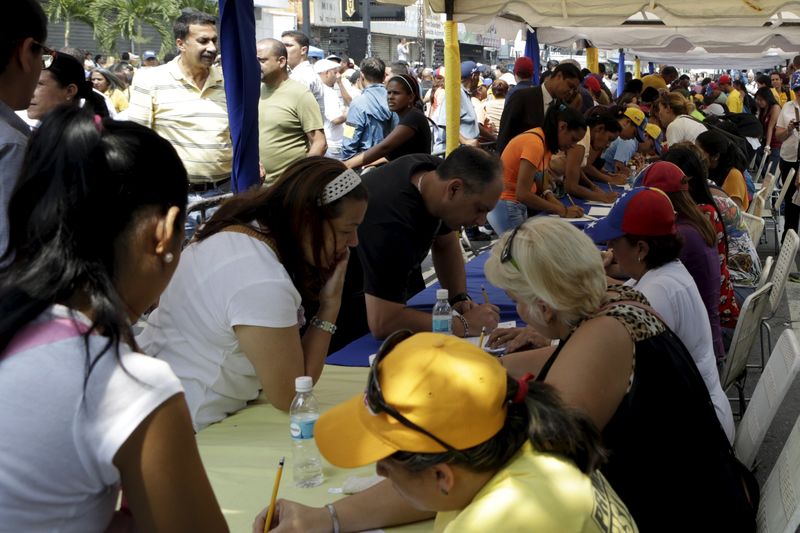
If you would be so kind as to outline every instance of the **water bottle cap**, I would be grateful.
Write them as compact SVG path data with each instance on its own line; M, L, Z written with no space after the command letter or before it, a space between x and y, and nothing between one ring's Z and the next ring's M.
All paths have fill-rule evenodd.
M444 300L448 299L448 290L446 289L437 289L436 294L436 295L437 300L446 299Z
M303 376L295 378L295 387L297 392L310 392L313 388L313 381L312 377L308 376Z
M369 365L371 368L373 365L377 354L373 354L368 357Z

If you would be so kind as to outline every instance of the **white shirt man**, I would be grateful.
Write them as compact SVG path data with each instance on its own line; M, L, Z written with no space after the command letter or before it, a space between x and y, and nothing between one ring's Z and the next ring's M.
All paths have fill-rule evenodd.
M293 31L283 32L281 39L288 52L287 62L290 69L290 79L300 82L308 88L314 96L320 108L321 115L325 117L324 105L323 84L308 59L309 41L307 36L301 32Z
M326 156L340 160L344 126L347 114L347 110L340 92L336 91L340 65L333 61L324 59L314 63L314 68L323 84L323 89L325 112L323 116L325 137L327 142Z

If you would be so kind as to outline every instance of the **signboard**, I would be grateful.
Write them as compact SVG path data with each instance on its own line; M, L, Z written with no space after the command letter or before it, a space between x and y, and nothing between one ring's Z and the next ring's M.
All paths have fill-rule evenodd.
M401 5L377 3L377 0L370 0L370 8L369 12L371 21L405 21L405 7ZM361 0L341 0L342 4L342 21L354 22L358 22L362 21L361 8L362 10Z

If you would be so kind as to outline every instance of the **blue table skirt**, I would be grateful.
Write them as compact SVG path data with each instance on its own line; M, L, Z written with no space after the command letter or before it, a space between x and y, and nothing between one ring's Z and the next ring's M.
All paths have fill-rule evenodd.
M519 321L514 302L506 295L504 291L489 284L486 280L483 269L485 263L492 251L488 250L465 265L468 291L472 298L477 302L483 303L481 286L485 287L489 297L490 302L500 308L500 322L515 320ZM325 363L343 366L368 366L368 357L376 352L382 342L369 334L356 340L328 357ZM408 302L408 306L421 311L430 312L435 302L436 289L441 288L437 282L416 295ZM476 334L480 332L472 332Z

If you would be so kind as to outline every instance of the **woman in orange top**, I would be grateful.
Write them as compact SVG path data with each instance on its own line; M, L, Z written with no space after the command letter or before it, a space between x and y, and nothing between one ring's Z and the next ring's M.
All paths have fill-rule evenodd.
M527 220L527 209L557 214L563 217L580 217L583 211L578 207L567 207L558 200L546 184L545 173L553 153L571 148L584 137L586 130L586 122L579 111L563 105L553 105L548 109L542 128L535 128L519 134L508 143L501 156L504 169L504 189L496 206L488 215L488 220L498 234L514 228Z

